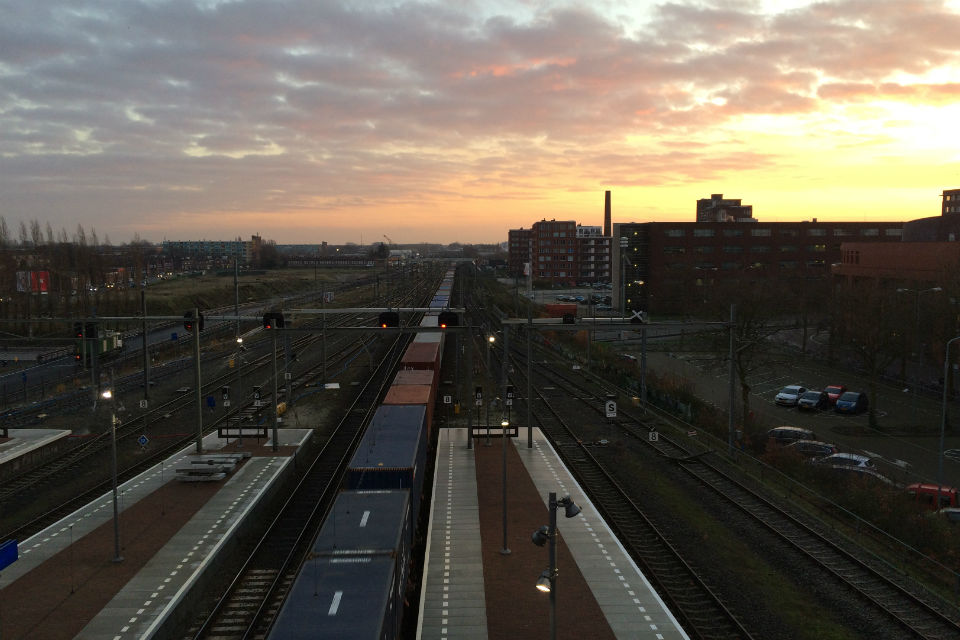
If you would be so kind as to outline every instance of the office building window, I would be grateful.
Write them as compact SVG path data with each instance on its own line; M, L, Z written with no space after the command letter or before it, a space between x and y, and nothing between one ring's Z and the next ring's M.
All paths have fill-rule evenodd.
M694 237L715 237L715 229L694 229L694 234L693 232Z

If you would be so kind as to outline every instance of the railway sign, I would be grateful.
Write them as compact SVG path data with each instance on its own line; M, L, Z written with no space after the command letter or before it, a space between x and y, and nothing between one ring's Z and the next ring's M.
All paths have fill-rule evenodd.
M608 400L605 404L605 413L607 418L615 418L617 415L617 407L616 402L612 400Z
M139 436L137 440L138 444L142 447L146 447L149 441L147 437L143 434Z
M443 403L446 404L451 404L452 402L452 396L450 395L444 395L443 398Z
M228 409L231 405L231 401L229 399L225 399L223 402L223 406Z
M207 396L206 401L207 406L211 409L213 409L216 405L216 401L214 396L210 395L211 396Z
M139 408L143 409L147 409L148 407L148 400L142 398L139 402Z
M514 391L514 387L512 385L508 385L506 389L506 395L505 406L513 406Z
M651 442L658 442L659 438L659 434L657 431L653 430L648 433L648 441Z

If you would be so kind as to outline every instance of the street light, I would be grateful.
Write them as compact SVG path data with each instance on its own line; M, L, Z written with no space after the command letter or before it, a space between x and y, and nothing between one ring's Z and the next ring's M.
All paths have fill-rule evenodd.
M541 527L532 534L532 542L538 546L542 546L549 541L549 568L542 572L536 584L536 588L542 592L550 592L550 614L551 640L556 640L556 584L558 573L556 564L557 510L562 507L565 511L565 517L571 518L581 513L581 508L572 501L569 495L557 500L555 492L549 492L550 525Z
M502 418L501 422L502 450L502 518L503 540L502 548L500 552L503 555L509 555L511 552L507 545L507 443L509 422L506 418Z
M113 563L123 562L123 558L120 553L118 510L118 489L117 456L116 428L117 424L116 406L112 391L113 381L111 374L111 385L102 391L101 395L102 399L111 401L111 462L112 484L113 512L114 534L114 553Z
M947 416L948 379L949 371L949 355L950 345L955 341L960 340L960 335L947 341L945 350L944 365L944 374L943 378L941 423L939 444L938 471L937 479L938 485L937 508L941 508L941 492L943 484L943 470L944 448L945 433Z
M241 335L236 336L237 354L235 363L237 370L237 400L242 402L243 396L241 379L243 339ZM238 438L237 445L238 447L242 446L242 414L237 413L240 417L237 422L238 428Z
M491 370L491 353L493 345L496 339L495 335L492 334L487 337L486 363L486 367L488 375Z
M916 402L921 373L922 363L920 332L920 294L928 292L938 292L942 291L942 287L934 287L926 289L919 290L907 288L899 288L895 291L899 293L913 292L916 294L915 301L916 323L915 337L916 343L917 365L915 373L915 381L913 397L913 407L914 415L916 412Z

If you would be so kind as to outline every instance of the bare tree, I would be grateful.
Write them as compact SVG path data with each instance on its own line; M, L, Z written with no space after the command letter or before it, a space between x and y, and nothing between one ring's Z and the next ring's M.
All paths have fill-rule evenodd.
M40 222L35 219L30 222L30 235L34 247L39 247L45 244Z
M890 297L897 294L874 280L843 284L838 287L832 307L834 311L833 329L841 346L855 361L868 377L869 392L869 425L874 429L877 425L877 384L881 376L892 363L901 355L904 329L910 326L910 314L905 311L902 304L897 304Z

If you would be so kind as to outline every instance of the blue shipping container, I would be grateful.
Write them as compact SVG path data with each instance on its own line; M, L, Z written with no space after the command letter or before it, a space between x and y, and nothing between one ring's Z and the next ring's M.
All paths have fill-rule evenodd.
M425 471L427 446L426 405L382 405L376 411L347 469L344 488L352 490L410 489L411 517L413 522L417 522L418 512Z
M269 640L312 640L319 639L342 640L392 640L399 636L402 613L402 601L397 594L402 592L402 585L395 585L395 559L388 554L375 555L313 558L304 563L270 632Z

